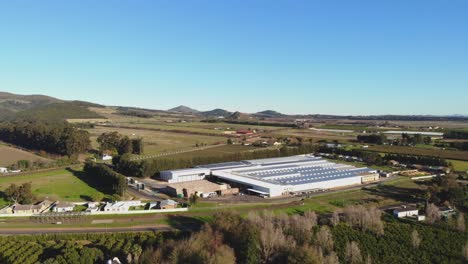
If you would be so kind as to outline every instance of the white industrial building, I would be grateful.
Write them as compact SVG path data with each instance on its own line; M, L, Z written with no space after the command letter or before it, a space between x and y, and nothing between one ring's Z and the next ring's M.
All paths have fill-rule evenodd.
M173 170L169 171L162 171L160 174L161 179L162 179L170 183L186 182L200 180L204 180L205 176L210 174L212 172L208 169L202 168L194 168L190 169Z
M311 155L300 155L290 157L252 160L205 165L196 168L162 172L161 177L165 180L171 182L181 182L189 180L199 180L203 178L207 175L211 175L225 181L244 187L247 191L267 197L274 197L294 193L298 193L310 191L330 189L353 185L363 184L363 175L367 179L374 174L378 180L378 173L374 170L367 168L358 168L348 165L330 162L319 157L315 157Z

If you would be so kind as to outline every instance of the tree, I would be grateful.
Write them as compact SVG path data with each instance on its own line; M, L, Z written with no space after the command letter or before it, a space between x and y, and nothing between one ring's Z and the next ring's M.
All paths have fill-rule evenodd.
M133 144L129 137L127 136L125 136L121 138L117 148L119 155L125 154L128 153L133 153Z
M336 210L332 213L332 216L330 220L330 224L333 226L335 226L339 224L340 223L340 219L339 212L340 211Z
M23 185L18 186L15 184L11 184L4 192L6 198L16 204L27 204L32 203L35 198L34 194L32 192L32 187L30 182L26 183L21 184Z
M414 249L418 249L421 243L421 239L419 235L419 234L416 229L414 230L413 231L411 235L411 243Z
M328 256L325 256L324 261L323 263L326 264L340 264L339 261L339 259L336 253L335 252L331 252Z
M100 150L103 152L109 151L112 152L116 152L120 144L121 136L118 132L114 131L115 132L110 132L101 134L97 139L97 141L100 145Z
M362 258L358 243L354 241L350 241L352 242L347 242L346 246L345 251L346 262L352 264L357 264L362 262Z
M319 230L316 235L316 241L317 245L321 248L323 252L327 253L332 251L334 246L334 243L332 235L328 226L321 226Z
M430 224L433 224L439 221L441 217L439 208L435 205L431 203L426 206L426 222Z
M462 250L462 253L466 261L468 261L468 242L467 240Z
M227 139L227 144L230 145L234 144L233 143L232 139L230 138Z
M193 194L191 195L189 201L190 199L190 204L192 205L196 205L199 199L199 196L197 194Z
M460 212L457 217L456 224L456 229L461 232L465 232L465 221L464 214Z

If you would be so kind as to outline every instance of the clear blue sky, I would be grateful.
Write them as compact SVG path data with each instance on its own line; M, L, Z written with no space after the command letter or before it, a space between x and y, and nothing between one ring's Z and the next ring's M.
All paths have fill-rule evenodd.
M24 94L45 94L65 99L78 99L113 105L123 105L165 109L182 104L203 110L208 110L216 107L249 112L271 109L286 113L360 114L468 114L468 0L411 0L371 1L255 0L248 1L152 0L27 1L0 1L0 90Z

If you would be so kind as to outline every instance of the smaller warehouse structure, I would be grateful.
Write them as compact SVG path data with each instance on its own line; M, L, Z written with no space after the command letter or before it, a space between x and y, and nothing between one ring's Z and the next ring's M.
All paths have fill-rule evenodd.
M200 195L203 193L210 193L228 189L228 186L225 184L218 184L205 180L197 180L199 181L183 182L169 184L166 188L166 192L168 195L182 197L189 197L195 194Z
M160 175L161 179L170 183L177 183L182 182L197 181L205 179L206 175L210 175L211 170L204 168L193 168L191 169L172 170L170 171L162 171Z
M74 210L75 206L75 204L66 202L56 202L53 208L54 213L55 212L72 212Z

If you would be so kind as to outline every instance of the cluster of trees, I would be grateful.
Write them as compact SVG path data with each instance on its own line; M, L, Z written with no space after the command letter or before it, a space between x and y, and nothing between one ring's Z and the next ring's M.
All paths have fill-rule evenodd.
M432 185L428 187L428 192L426 196L426 199L431 202L438 204L442 204L447 203L451 205L461 209L468 210L468 186L458 181L457 177L454 175L448 175L443 177L437 177L432 180Z
M414 222L406 223L394 220L384 223L381 219L381 213L376 209L367 209L363 207L355 207L339 213L335 212L328 221L318 218L314 212L307 211L300 215L275 214L269 211L250 213L246 218L231 212L221 212L216 214L210 224L206 224L200 231L182 240L167 241L159 248L145 250L140 259L141 264L158 263L211 263L215 264L244 263L282 263L327 264L350 263L354 264L369 263L465 263L468 259L468 236L465 231L461 232L440 226Z
M32 192L32 186L30 182L28 182L20 185L12 184L6 189L5 190L3 194L6 199L14 203L15 204L28 204L32 203L35 199L35 195Z
M142 138L131 139L127 136L120 135L118 132L107 132L109 133L104 133L100 135L97 139L97 141L100 145L100 152L106 152L117 153L121 155L129 153L141 155L143 152L143 142Z
M359 135L357 136L357 140L362 143L366 143L382 145L387 139L385 135L381 134L372 134L368 135Z
M90 143L89 132L75 128L64 122L51 123L30 121L19 121L6 123L0 125L0 140L32 150L42 150L47 152L71 157L87 151L90 147Z
M361 158L365 163L372 165L386 165L390 160L394 160L404 164L417 164L427 166L449 166L448 162L444 159L436 158L438 157L420 156L411 155L395 154L386 154L383 156L376 152L367 151L356 149L348 150L341 148L332 148L325 146L320 146L317 152L338 155L348 156Z
M458 130L452 130L445 133L444 134L444 138L451 139L468 139L468 131Z
M160 171L175 169L189 168L194 166L207 164L254 159L272 158L279 157L284 157L302 154L313 153L316 147L308 144L305 144L299 147L283 147L280 149L266 149L249 152L241 152L230 154L214 156L201 156L190 158L179 158L175 159L167 158L151 159L139 161L133 160L131 159L130 155L114 156L113 162L114 168L119 172L125 175L129 175L139 177L149 177L158 176Z
M401 154L386 154L383 158L385 162L387 162L391 160L394 160L404 164L418 164L428 166L447 166L449 165L447 161L446 160L434 157L422 156L403 155Z
M105 192L111 194L115 194L121 196L123 195L127 187L126 180L125 176L116 172L109 167L105 164L101 164L90 161L86 161L84 168L84 172L87 174L87 179L91 181L93 186L104 191Z
M427 145L431 144L431 137L427 136L424 136L420 134L411 135L404 133L403 132L401 139L394 140L392 143L394 145L398 145L403 146L412 145L423 144Z
M142 233L88 234L64 234L29 236L20 236L0 238L0 263L11 264L15 263L30 264L37 263L52 264L83 264L106 263L107 260L117 257L124 263L132 264L139 263L139 259L144 249L149 248L158 247L164 241L164 237L161 233L146 232ZM80 241L88 241L86 244Z

